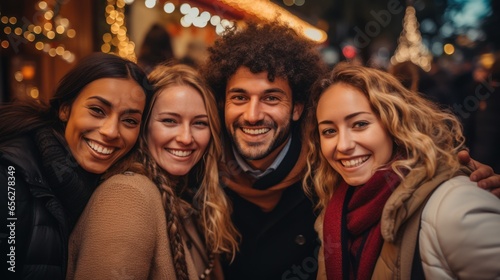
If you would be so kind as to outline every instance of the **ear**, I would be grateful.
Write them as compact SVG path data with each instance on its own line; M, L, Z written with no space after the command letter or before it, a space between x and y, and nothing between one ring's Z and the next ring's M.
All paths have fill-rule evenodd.
M302 113L304 108L304 104L302 103L295 103L293 107L293 110L292 115L293 121L298 121Z
M59 110L59 119L64 122L67 122L69 118L70 112L70 107L67 105L62 105Z

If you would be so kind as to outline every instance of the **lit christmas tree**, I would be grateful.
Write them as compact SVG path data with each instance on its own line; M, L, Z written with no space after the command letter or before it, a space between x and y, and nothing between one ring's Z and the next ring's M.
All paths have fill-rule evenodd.
M403 29L401 33L395 53L391 58L391 64L394 65L406 61L410 61L419 66L425 71L430 71L432 56L428 49L422 42L422 38L419 29L419 24L416 17L415 8L409 4L406 9L403 24Z

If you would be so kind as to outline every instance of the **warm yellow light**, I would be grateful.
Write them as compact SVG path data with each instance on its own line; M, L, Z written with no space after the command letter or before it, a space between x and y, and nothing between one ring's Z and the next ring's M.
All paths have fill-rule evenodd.
M74 38L76 35L76 31L73 29L69 29L67 32L67 36L70 38Z
M315 41L319 42L325 39L324 35L325 37L324 31L321 30L316 28L305 28L304 31L305 36Z
M101 50L104 53L109 53L110 50L111 52L111 46L107 43L103 44L102 43Z
M66 50L65 52L64 50L63 56L62 54L63 59L68 60L71 56L71 52L70 52Z
M29 64L27 65L23 65L21 69L21 71L22 75L25 79L30 80L35 76L35 69L34 65Z
M495 56L491 53L488 53L484 54L479 57L479 61L481 65L483 65L486 69L490 69L493 64L495 60Z
M46 38L53 39L55 38L55 32L53 31L48 31L50 32L47 32L46 36L48 37Z
M123 0L117 0L116 5L118 8L124 8L125 4L125 1Z
M48 22L44 24L44 29L48 31L51 30L52 30L52 24L49 22Z
M63 34L65 30L64 26L60 25L56 27L56 32L59 34Z
M111 41L112 37L113 36L109 33L105 33L103 36L103 41L107 43L109 43Z
M35 48L38 50L42 50L44 48L44 44L42 42L38 42L35 44Z
M36 26L33 28L33 32L37 34L40 34L42 30L41 26Z
M9 42L7 41L1 41L1 46L6 49L9 47Z
M74 62L75 58L75 55L74 54L70 54L70 56L65 60L69 63L70 63Z
M41 1L38 3L38 7L42 10L46 9L48 5L47 4L45 1Z
M107 5L105 9L106 13L110 14L112 10L113 11L114 10L114 6L112 5Z
M59 45L56 49L56 54L61 56L63 55L65 50L64 47L60 46Z
M54 14L54 12L52 11L48 11L44 14L44 18L48 20L51 20L53 18Z
M445 44L443 48L444 52L448 55L452 55L455 51L455 49L453 45L448 43L449 44Z
M24 78L22 72L20 71L16 71L14 74L14 79L19 82L23 81Z
M326 41L327 37L326 32L304 21L278 5L268 0L219 0L219 1L236 9L243 11L253 17L268 21L271 21L277 18L281 21L286 23L300 34L310 39L319 43ZM204 2L210 2L212 1L204 0ZM183 6L181 6L181 13L183 10Z
M60 24L64 27L68 27L69 25L69 20L67 18L63 18L60 20Z
M34 87L33 86L30 90L30 96L35 99L37 99L39 96L39 92L38 88Z
M17 23L17 19L14 17L12 17L9 19L9 23L12 24L16 24Z

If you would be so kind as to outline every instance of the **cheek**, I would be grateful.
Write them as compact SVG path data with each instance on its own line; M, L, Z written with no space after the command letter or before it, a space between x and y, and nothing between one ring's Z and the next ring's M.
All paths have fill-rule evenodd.
M196 137L198 144L204 153L207 148L211 139L211 134L209 130L206 131L201 131L198 133L197 133L195 137Z
M374 137L374 139L378 139L378 141L372 142L371 148L376 157L380 164L384 164L390 161L392 157L393 153L393 142L392 138L386 131L382 129L378 129L375 133L372 133L370 137Z
M333 153L332 142L333 141L323 138L320 137L320 146L321 152L325 158L327 158L331 157Z
M236 108L232 108L231 106L227 106L225 107L224 116L226 125L228 125L228 126L234 122L234 117L237 113Z
M78 122L75 121L76 117L72 116L68 121L65 126L64 136L70 148L74 148L75 142L79 139L81 134L80 131Z
M155 147L159 144L157 143L158 135L160 130L155 128L155 126L153 125L149 125L147 128L147 132L146 136L147 146L151 153L154 154L155 150Z
M140 131L140 127L136 127L138 128L130 129L126 129L126 133L124 133L125 143L126 141L128 145L133 146L137 142L139 135Z

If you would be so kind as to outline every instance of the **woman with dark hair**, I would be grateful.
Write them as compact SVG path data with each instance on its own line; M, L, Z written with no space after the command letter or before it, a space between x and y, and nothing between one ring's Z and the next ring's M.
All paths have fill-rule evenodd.
M110 54L96 53L85 58L62 78L49 104L32 100L20 100L0 107L0 169L0 181L5 190L0 195L2 205L9 206L8 216L2 219L10 223L11 227L1 227L2 256L7 257L5 270L17 279L64 279L66 270L68 241L69 235L101 177L110 168L135 149L140 130L142 117L150 98L150 88L145 74L135 63Z

